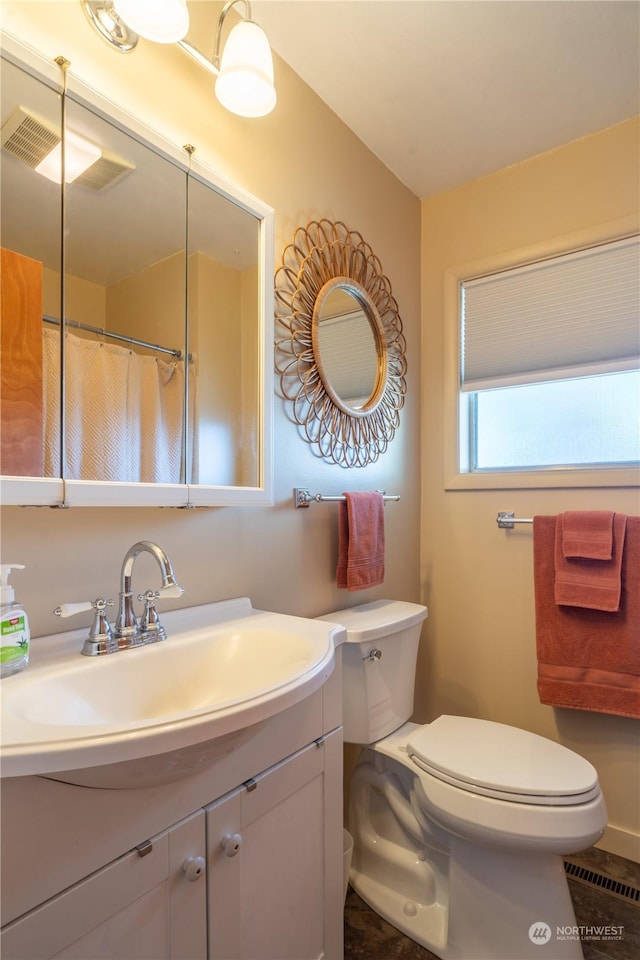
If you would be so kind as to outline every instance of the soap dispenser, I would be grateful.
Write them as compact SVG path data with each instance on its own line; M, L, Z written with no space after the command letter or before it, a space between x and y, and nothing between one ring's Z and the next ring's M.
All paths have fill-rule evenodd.
M15 563L0 565L0 677L4 678L22 670L28 665L30 634L27 613L19 602L15 601L14 590L7 582L12 569L24 569L24 565Z

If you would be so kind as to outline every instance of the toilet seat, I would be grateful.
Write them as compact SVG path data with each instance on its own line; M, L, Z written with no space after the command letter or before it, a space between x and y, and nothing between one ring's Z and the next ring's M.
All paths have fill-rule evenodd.
M553 806L566 806L587 803L600 795L597 773L588 761L559 744L524 730L491 721L444 715L431 723L414 729L407 743L407 752L412 761L420 770L465 792L517 803Z

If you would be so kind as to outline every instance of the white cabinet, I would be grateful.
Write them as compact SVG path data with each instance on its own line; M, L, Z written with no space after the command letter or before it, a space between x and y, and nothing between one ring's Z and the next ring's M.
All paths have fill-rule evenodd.
M325 859L326 815L332 816L325 804L326 778L332 767L325 762L339 736L308 747L207 807L209 960L309 960L336 955L324 941L329 924L322 906L333 891L326 889Z
M2 929L1 954L7 960L90 960L174 960L202 960L206 955L206 889L204 863L205 843L205 815L201 810L151 841L139 850L135 849Z
M2 925L0 951L3 960L316 960L340 960L343 954L342 817L342 731L333 679L320 691L247 734L246 741L195 776L162 786L129 790L91 789L35 777L2 781ZM203 857L202 870L194 858Z

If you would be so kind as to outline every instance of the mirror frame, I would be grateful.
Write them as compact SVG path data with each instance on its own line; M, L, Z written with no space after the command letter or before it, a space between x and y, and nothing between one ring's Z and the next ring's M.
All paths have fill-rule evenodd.
M283 250L282 263L275 275L276 315L276 371L280 374L280 395L291 403L292 416L319 457L345 467L360 467L376 461L386 450L398 427L406 393L406 343L397 304L379 260L359 232L349 230L343 222L323 219L297 229L291 243ZM317 329L325 299L336 289L342 289L353 296L369 319L378 358L378 373L369 400L359 409L349 407L337 393L329 380L320 355Z
M188 484L136 483L68 480L60 478L0 477L0 497L4 505L63 507L76 506L130 506L195 507L273 504L273 306L272 281L274 266L274 212L272 208L226 179L145 124L123 110L74 76L67 75L65 96L96 113L135 139L162 155L255 217L259 227L258 303L259 317L259 334L258 338L260 382L258 386L259 406L258 415L259 433L258 482L256 486L241 487ZM60 68L7 32L0 33L1 56L35 77L58 93L63 94Z

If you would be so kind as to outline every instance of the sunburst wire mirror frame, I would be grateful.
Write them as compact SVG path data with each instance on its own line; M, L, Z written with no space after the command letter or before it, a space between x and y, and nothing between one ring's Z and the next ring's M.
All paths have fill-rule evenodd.
M297 229L291 243L283 250L282 263L275 273L276 366L283 398L292 402L292 418L301 427L317 455L344 467L361 467L373 462L386 450L398 427L406 392L406 343L397 304L378 258L359 232L349 230L343 222L323 219ZM370 396L360 409L350 408L333 389L317 347L317 328L321 306L330 292L341 287L359 303L370 322L377 351L378 373Z

